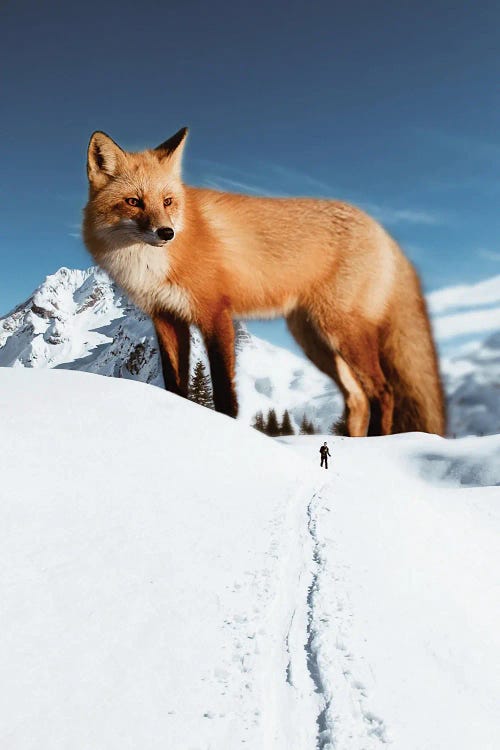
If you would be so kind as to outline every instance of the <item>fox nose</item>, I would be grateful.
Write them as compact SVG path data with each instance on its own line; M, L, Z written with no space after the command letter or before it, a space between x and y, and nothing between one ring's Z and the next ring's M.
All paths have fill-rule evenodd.
M161 227L156 230L157 234L160 239L167 241L173 239L174 235L174 230L170 227Z

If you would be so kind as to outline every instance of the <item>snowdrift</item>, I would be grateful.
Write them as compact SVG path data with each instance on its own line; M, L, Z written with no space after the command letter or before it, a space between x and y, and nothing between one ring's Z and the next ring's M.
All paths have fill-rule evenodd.
M0 368L0 611L2 626L0 657L4 688L0 693L0 746L13 750L235 750L375 750L389 744L396 750L496 750L500 733L498 705L500 665L499 533L500 529L500 436L449 441L421 434L355 440L327 437L334 458L330 471L319 470L319 446L325 438L290 438L280 444L234 421L143 383L63 370Z

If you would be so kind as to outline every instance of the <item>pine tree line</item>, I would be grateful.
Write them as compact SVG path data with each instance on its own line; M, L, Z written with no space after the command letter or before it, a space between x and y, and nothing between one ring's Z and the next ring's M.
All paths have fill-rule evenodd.
M313 422L304 414L300 425L299 434L304 435L313 435L317 433L317 430Z
M268 435L273 437L294 435L295 433L288 410L284 410L281 420L278 420L275 408L270 408L265 418L262 411L258 411L255 415L253 423L254 428ZM300 428L300 434L316 434L317 431L313 423L304 415Z
M196 363L190 379L188 395L189 399L207 408L214 409L211 379L203 362L199 359ZM255 414L252 427L272 437L295 435L289 411L285 409L279 421L275 408L270 408L265 418L261 410ZM317 434L317 430L313 422L304 413L298 434L305 435Z

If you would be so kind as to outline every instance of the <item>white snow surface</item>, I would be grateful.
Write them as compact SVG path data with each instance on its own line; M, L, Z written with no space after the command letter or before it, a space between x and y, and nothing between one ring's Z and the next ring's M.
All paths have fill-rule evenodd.
M356 440L337 438L333 442L332 478L315 494L309 509L311 530L315 546L316 572L312 597L313 618L311 639L324 706L320 719L326 749L370 750L388 745L399 750L432 750L477 748L493 750L499 746L500 716L498 697L500 693L500 436L447 441L433 436L412 434L396 437ZM296 438L289 442L306 457L313 454L319 441L308 438Z
M244 425L143 383L63 370L0 368L1 546L0 584L1 638L0 746L13 750L151 750L158 748L173 750L370 750L388 745L396 750L497 750L499 737L500 613L500 436L451 441L420 434L368 439L294 438L272 441ZM319 469L318 446L327 439L333 456L329 472Z

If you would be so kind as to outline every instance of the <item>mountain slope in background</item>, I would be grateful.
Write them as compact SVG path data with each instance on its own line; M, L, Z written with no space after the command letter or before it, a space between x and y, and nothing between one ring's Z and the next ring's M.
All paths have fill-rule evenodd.
M139 380L157 385L162 384L156 338L151 323L99 269L91 268L85 271L62 268L46 280L29 299L0 321L0 366L27 367L59 367ZM430 294L428 300L441 359L441 368L449 405L449 433L459 436L469 434L494 434L500 430L500 275L479 284L447 288ZM240 400L240 417L249 423L256 412L274 407L279 412L290 409L296 428L305 412L325 432L342 413L342 398L335 385L305 359L251 335L242 323L237 323L237 375ZM197 359L207 360L198 331L192 330L192 364Z
M150 319L137 309L100 269L91 268L85 271L61 268L58 272L48 277L29 299L0 321L0 367L48 367L87 371L103 375L132 379L163 386L156 336ZM237 322L236 329L237 373L240 402L240 418L249 423L258 410L266 411L273 406L280 413L288 408L297 428L305 411L322 430L328 430L342 410L342 399L334 384L305 359L251 335L242 323ZM206 362L206 355L198 330L192 329L191 366L199 359Z
M474 434L479 435L495 434L500 431L500 330L488 336L482 341L463 348L461 352L442 359L442 366L446 376L445 383L448 395L449 409L449 434L458 436Z
M448 402L448 434L460 436L471 434L481 435L500 433L500 275L479 283L450 287L432 293L427 297L437 340L441 351L441 366Z

